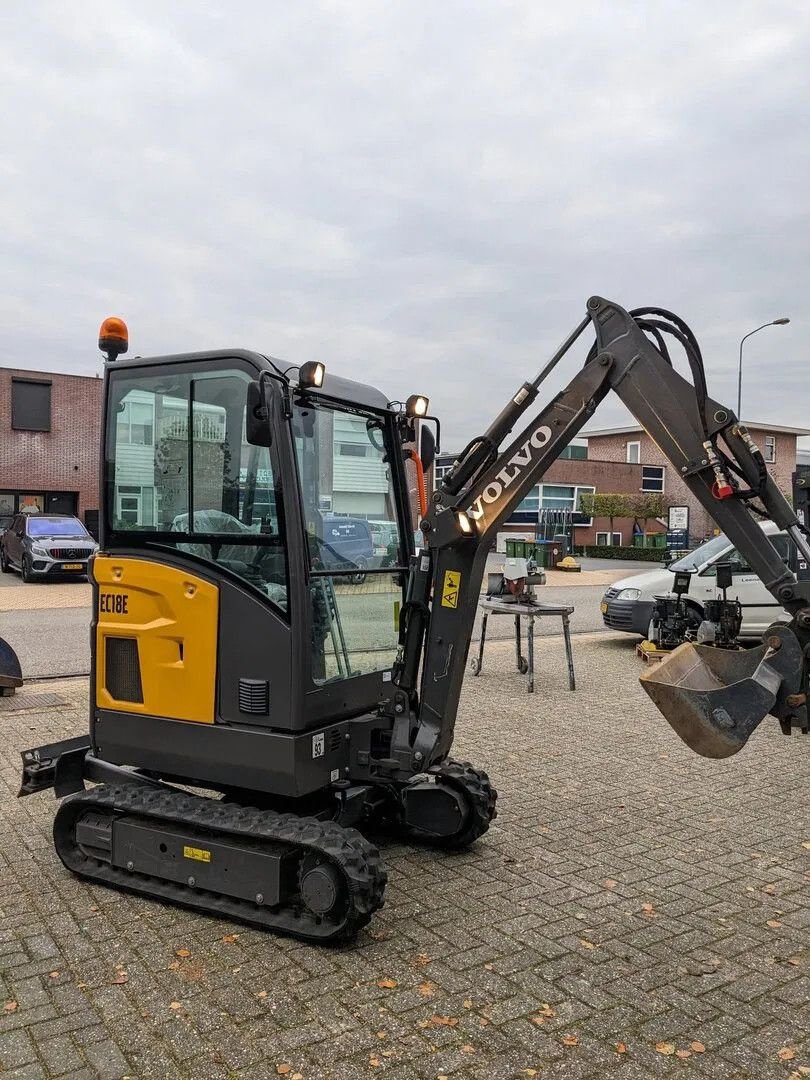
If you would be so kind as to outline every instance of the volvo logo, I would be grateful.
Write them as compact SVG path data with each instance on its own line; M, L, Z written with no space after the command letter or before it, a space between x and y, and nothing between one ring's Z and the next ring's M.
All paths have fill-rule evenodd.
M542 425L537 428L505 465L487 485L466 512L468 517L474 520L478 520L484 517L484 506L497 502L502 495L534 460L536 451L541 449L551 440L552 432L548 426Z

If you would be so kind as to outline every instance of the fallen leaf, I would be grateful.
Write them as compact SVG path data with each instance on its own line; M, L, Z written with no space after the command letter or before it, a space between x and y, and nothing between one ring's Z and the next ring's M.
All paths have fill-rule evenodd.
M49 973L49 978L54 979L58 978L60 976L60 972L55 970Z
M291 1079L292 1080L304 1080L303 1076L301 1073L297 1072L292 1074Z
M781 921L776 919L771 919L773 920L768 920L766 925L771 928L779 928L783 925Z
M538 1070L531 1068L527 1068L522 1070L523 1074L529 1077L533 1077L538 1075Z
M490 1022L489 1018L483 1016L479 1018L479 1026L482 1028L488 1025Z
M172 1001L169 1005L170 1009L175 1011L179 1010L183 1008L182 1003L176 1001Z
M706 1047L702 1042L696 1041L692 1041L690 1044L690 1049L695 1053L701 1053L705 1052Z
M292 1070L292 1066L286 1063L276 1065L276 1071L278 1075L285 1075L289 1074Z
M463 1002L463 1007L466 1009L472 1009L474 1004L472 999L465 999Z
M614 889L618 885L618 881L611 879L605 879L603 883L606 889Z
M776 890L776 884L767 884L763 887L763 891L768 894L771 895L775 894Z
M655 1045L656 1052L665 1055L675 1055L675 1048L673 1044L668 1042L660 1042Z
M792 966L800 966L801 962L800 957L792 957L786 959L786 963Z
M368 1063L370 1067L378 1067L382 1066L382 1062L379 1057L373 1055L369 1057Z
M388 1033L383 1030L381 1030L376 1032L376 1037L381 1040L386 1038Z
M396 1051L392 1049L382 1050L382 1057L395 1057Z
M395 989L398 985L398 981L388 978L384 978L377 981L377 986L384 989Z
M691 1051L686 1049L678 1049L674 1052L679 1059L685 1059L691 1057Z
M618 1054L623 1054L627 1052L627 1048L626 1044L622 1042L615 1043L615 1052L620 1053Z
M492 971L494 967L494 965L490 963L487 963L483 965L486 970Z
M810 850L810 841L804 841L802 844L802 848Z
M412 962L416 966L424 966L431 963L431 959L428 954L421 953L416 956Z
M231 944L237 942L241 936L237 933L230 933L223 936L222 940L224 943Z
M458 1018L445 1015L433 1015L429 1022L431 1026L442 1026L453 1027L457 1026L459 1022Z
M436 985L430 981L426 981L417 988L420 995L424 997L431 997L435 995Z
M655 917L657 913L653 904L649 903L645 903L641 905L641 910L644 915L648 917Z
M94 913L98 912L100 910L99 907L94 905L95 906L91 906L89 910Z
M586 939L580 939L579 942L584 948L589 949L593 949L598 948L596 944Z
M791 1060L795 1057L796 1053L795 1049L791 1047L785 1047L777 1051L776 1057L782 1061L787 1061Z
M464 1044L461 1048L461 1052L467 1054L476 1053L476 1048L470 1044Z
M190 950L185 948L180 948L175 951L175 956L182 958L187 958L191 956Z
M168 970L179 970L180 966L180 961L176 960L168 963Z
M561 1041L563 1045L571 1047L578 1045L579 1041L578 1036L571 1034L567 1034L561 1037Z
M113 979L112 982L113 985L125 985L128 981L128 975L126 971L119 971Z
M266 999L268 996L268 992L265 990L260 990L262 991L257 992L256 996L260 999Z
M4 1012L9 1014L17 1011L18 1007L18 1002L15 1000L10 1000L5 1002L4 1007Z

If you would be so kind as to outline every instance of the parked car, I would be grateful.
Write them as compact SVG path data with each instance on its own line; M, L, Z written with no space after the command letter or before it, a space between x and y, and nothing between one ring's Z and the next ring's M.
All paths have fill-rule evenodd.
M655 596L671 595L672 575L676 570L692 571L689 592L684 596L695 629L702 622L704 601L722 596L716 585L716 567L718 563L731 563L734 583L727 593L729 599L739 599L743 610L741 637L755 639L760 637L773 622L790 618L748 565L745 559L724 534L720 534L666 567L640 573L618 581L605 592L601 602L603 621L608 628L648 637ZM761 526L777 547L786 563L795 570L796 551L787 535L770 522L763 522Z
M87 574L89 558L98 550L98 546L78 518L67 515L33 514L17 514L0 538L0 572L9 573L12 569L20 572L24 581L29 582L57 576L83 576Z
M388 520L368 520L371 531L373 544L373 565L380 568L396 564L398 560L399 530L396 522Z
M374 549L370 524L366 519L332 514L327 514L322 518L322 534L317 554L318 560L325 570L356 570L357 572L350 580L360 585L365 579L367 569L373 565Z

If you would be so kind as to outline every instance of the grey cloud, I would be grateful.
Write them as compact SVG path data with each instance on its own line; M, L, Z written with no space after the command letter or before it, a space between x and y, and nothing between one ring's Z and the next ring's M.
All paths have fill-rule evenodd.
M810 11L804 3L573 3L553 9L532 3L235 3L8 3L0 14L0 87L7 107L0 121L0 363L90 372L98 369L94 340L99 319L114 311L129 320L134 350L145 354L241 343L298 362L317 355L339 372L376 382L394 397L424 389L446 421L447 444L457 446L486 424L508 392L537 368L579 318L588 294L598 291L629 307L653 303L676 310L690 322L704 345L713 396L734 402L738 337L766 319L787 313L792 325L765 331L746 345L745 412L781 422L805 423L806 359L804 303L808 284L808 57ZM622 419L620 405L604 403L600 426ZM574 369L573 358L547 386L550 395Z

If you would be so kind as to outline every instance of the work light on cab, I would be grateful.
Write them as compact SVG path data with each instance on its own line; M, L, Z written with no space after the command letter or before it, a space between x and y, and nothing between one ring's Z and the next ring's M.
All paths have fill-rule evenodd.
M101 351L106 353L108 361L114 361L118 355L128 352L128 331L125 321L118 317L108 317L102 322L99 332L98 346Z
M322 362L314 361L309 361L300 366L298 378L299 386L310 388L320 388L323 384L325 373L325 366Z
M405 410L407 416L420 418L426 416L429 408L429 399L423 395L413 394L407 399Z

